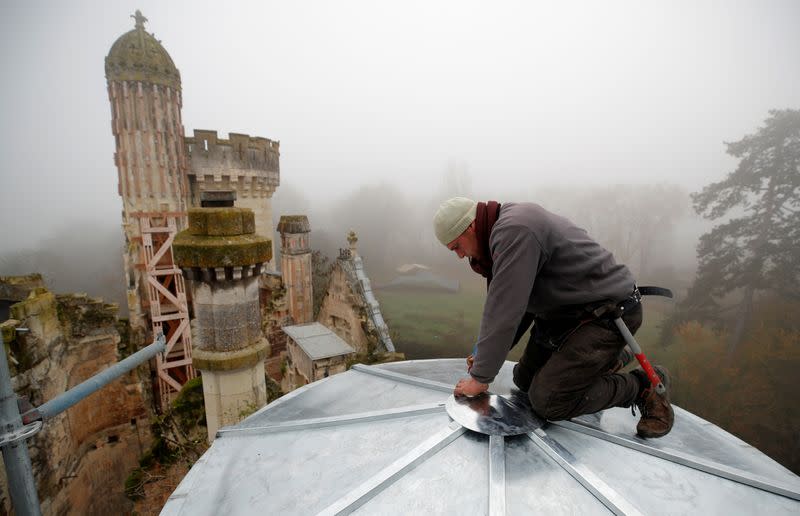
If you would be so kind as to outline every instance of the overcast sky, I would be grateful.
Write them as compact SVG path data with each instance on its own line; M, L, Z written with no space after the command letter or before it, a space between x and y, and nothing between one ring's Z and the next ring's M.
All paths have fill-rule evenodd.
M281 181L306 191L310 200L342 195L366 183L389 181L408 191L429 194L450 162L468 166L476 192L529 191L539 185L673 182L693 190L722 177L734 166L722 143L755 131L771 108L800 108L800 1L643 2L365 1L202 2L154 1L41 2L5 0L0 8L0 112L0 232L4 248L31 245L68 221L91 218L119 224L120 208L103 59L116 38L134 27L130 15L138 8L150 19L145 28L161 40L182 74L185 133L197 128L264 136L281 142Z

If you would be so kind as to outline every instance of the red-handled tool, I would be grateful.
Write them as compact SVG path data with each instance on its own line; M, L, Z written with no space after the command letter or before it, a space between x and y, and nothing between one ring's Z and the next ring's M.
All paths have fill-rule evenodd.
M657 393L663 394L666 390L660 378L651 365L638 343L635 339L622 319L619 317L613 320L627 344L631 349Z

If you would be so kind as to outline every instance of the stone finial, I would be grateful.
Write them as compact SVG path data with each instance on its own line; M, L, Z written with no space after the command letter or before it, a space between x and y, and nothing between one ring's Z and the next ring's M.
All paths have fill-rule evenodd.
M357 251L357 245L358 239L357 235L354 230L351 229L348 234L347 238L349 245L349 249L352 255L355 255Z
M144 24L149 20L144 16L142 15L141 11L137 9L134 15L130 15L131 18L134 18L135 22L135 29L140 30L144 30Z

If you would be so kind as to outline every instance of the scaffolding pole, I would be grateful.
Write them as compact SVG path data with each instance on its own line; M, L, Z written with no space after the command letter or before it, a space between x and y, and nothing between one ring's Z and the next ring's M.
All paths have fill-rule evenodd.
M0 418L2 425L3 438L8 437L8 442L2 445L2 452L12 504L17 514L21 516L40 515L40 508L26 441L22 438L17 437L23 428L22 420L17 403L17 397L12 388L10 371L7 360L5 349L0 354Z
M153 343L39 407L25 413L25 419L32 422L24 426L18 406L17 397L12 388L10 372L5 351L0 352L0 421L1 429L0 441L12 504L16 514L20 516L41 515L40 507L31 463L26 441L41 430L44 421L52 418L124 374L165 350L165 337L160 333Z

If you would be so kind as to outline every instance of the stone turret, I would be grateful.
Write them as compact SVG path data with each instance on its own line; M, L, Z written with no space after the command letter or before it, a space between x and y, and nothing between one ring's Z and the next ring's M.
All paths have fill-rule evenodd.
M311 259L310 236L310 225L305 215L294 215L290 216L281 216L278 226L278 230L281 235L281 270L284 283L287 293L289 313L295 324L301 324L313 322L312 264Z
M195 312L193 324L193 366L202 373L209 442L213 439L219 427L236 423L248 414L266 403L264 360L269 353L268 343L262 334L259 304L259 276L272 255L272 241L255 234L255 218L252 210L233 207L233 194L229 193L227 206L220 206L220 194L208 194L209 199L214 196L214 206L189 209L189 228L176 236L173 245L174 260L190 283Z
M228 140L219 138L216 131L202 130L194 130L194 136L185 138L185 147L189 160L188 180L190 187L192 205L197 207L202 192L213 190L234 190L237 194L237 203L239 207L251 209L255 216L256 233L271 238L273 233L271 198L279 184L279 142L260 137L251 137L245 134L230 133ZM271 262L268 268L275 270Z
M167 213L178 214L178 229L182 229L188 196L185 149L183 143L184 132L181 117L181 81L179 72L168 53L157 39L143 29L146 18L136 10L134 29L120 36L112 46L105 60L105 67L112 118L111 124L116 146L114 161L118 170L118 190L123 202L122 213L127 252L124 257L128 288L128 301L132 326L146 328L146 310L142 305L142 298L146 298L144 274L142 264L142 236L138 218L147 213Z

